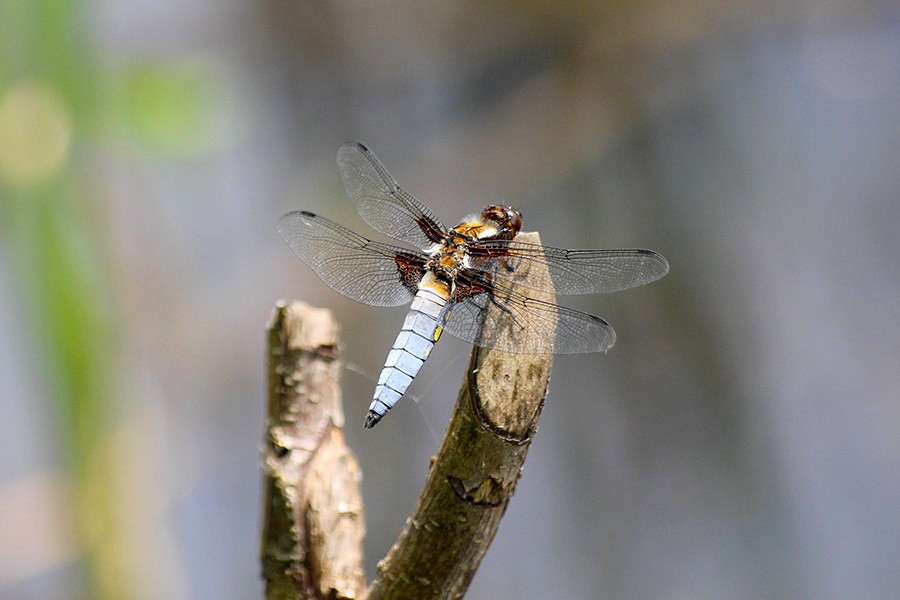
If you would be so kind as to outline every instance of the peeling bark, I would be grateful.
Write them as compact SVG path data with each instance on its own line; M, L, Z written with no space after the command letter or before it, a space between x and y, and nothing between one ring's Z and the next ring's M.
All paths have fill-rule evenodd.
M330 311L312 308L302 303L278 303L268 328L268 387L269 395L264 463L261 559L267 600L360 598L365 592L362 549L364 534L364 513L360 490L361 472L354 455L345 444L342 428L344 421L340 391L341 364L338 349L337 326Z

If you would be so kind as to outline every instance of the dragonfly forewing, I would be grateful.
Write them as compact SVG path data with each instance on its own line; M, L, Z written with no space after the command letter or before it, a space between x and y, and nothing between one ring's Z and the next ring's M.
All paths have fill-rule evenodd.
M573 295L617 292L646 284L661 278L668 272L669 266L665 258L653 251L640 249L564 249L521 241L522 234L512 241L492 240L472 245L473 267L530 289L551 291L561 295ZM532 262L545 263L546 268L528 276L526 281L517 266Z
M396 306L408 304L414 296L417 282L421 277L425 259L423 255L404 249L370 240L325 218L306 211L295 211L282 216L278 224L278 231L297 256L311 268L330 287L346 297L365 304L379 306Z
M337 156L339 171L346 190L363 219L376 230L388 236L424 250L441 241L446 234L444 226L432 211L400 187L376 157L364 145L354 142L340 146Z

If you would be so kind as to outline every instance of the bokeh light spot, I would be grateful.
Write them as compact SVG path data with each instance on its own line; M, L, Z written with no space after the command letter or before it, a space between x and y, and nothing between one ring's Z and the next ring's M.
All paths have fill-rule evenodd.
M60 171L65 164L70 151L72 132L72 121L68 105L52 87L41 82L27 81L16 84L0 96L0 178L17 185L29 185L44 180Z

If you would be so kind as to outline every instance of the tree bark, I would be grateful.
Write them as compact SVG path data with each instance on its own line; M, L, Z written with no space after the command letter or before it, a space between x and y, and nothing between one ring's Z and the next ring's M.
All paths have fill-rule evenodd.
M268 408L264 460L261 560L267 600L360 598L365 592L362 547L364 532L364 516L360 488L361 473L354 455L346 446L342 430L344 420L340 392L341 363L338 350L337 326L329 310L312 308L302 303L287 304L279 302L268 327Z

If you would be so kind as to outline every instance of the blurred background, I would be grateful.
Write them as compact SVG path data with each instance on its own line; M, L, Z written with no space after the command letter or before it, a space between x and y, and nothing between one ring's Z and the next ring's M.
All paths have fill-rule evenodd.
M608 318L620 341L607 355L560 356L525 472L497 537L470 588L471 598L888 598L900 590L900 160L900 6L890 1L687 2L411 2L4 0L0 10L0 599L259 599L260 452L264 414L264 327L276 299L295 298L333 309L342 326L345 359L359 367L345 374L346 433L362 464L368 527L365 558L370 579L415 502L462 380L469 348L445 337L403 401L371 432L361 428L374 383L355 371L377 374L406 311L361 306L336 295L297 260L275 231L278 217L289 210L311 209L374 238L344 194L333 159L338 145L351 139L367 143L403 185L449 224L491 202L513 203L547 244L570 247L647 247L666 255L672 272L658 283L615 295L559 299L564 304Z

